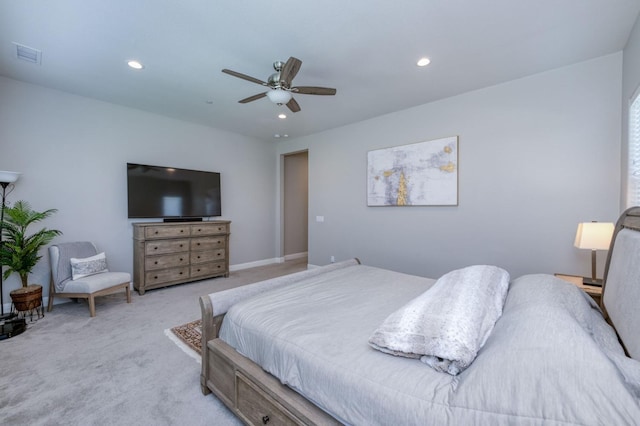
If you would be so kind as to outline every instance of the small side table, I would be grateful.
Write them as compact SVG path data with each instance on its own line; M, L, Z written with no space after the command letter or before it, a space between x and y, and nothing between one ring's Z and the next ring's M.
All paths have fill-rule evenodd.
M598 286L586 285L583 282L583 278L584 277L580 276L561 274L556 273L555 276L563 280L570 282L578 287L584 291L589 295L600 305L601 301L602 293L602 287Z

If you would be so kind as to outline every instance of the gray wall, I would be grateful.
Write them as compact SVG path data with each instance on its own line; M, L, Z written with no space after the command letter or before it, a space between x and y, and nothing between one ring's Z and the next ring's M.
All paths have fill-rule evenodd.
M0 170L17 171L23 173L8 199L11 203L21 199L28 200L37 211L57 207L58 213L43 225L65 232L55 241L93 240L100 250L106 251L110 269L132 272L132 226L127 214L126 162L133 162L221 172L223 218L231 220L230 261L232 265L243 265L275 259L275 170L272 159L276 155L273 144L246 137L40 87L0 77ZM45 295L48 294L48 261L39 264L30 281L46 285ZM5 294L20 286L16 275L5 282Z
M636 22L623 53L623 75L622 98L622 141L621 172L622 184L621 209L629 207L626 202L627 194L627 184L626 177L628 169L628 128L629 124L628 115L631 100L638 90L640 85L640 19Z
M358 256L363 263L435 278L452 269L473 264L494 264L504 267L514 276L533 272L587 274L590 270L590 253L572 247L577 225L581 221L615 221L619 215L622 53L597 59L435 102L307 137L278 142L278 154L309 149L309 264L326 265L333 254L338 260ZM459 207L366 207L366 158L369 150L459 135ZM323 223L314 222L317 214L326 217ZM605 257L601 254L599 273Z

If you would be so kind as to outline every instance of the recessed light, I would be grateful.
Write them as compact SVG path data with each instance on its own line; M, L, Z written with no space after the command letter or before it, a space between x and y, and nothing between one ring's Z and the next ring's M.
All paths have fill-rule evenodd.
M423 57L417 61L417 65L421 67L423 67L429 65L431 61L430 60L429 58Z
M286 119L287 118L286 114L282 113L278 115L278 118L282 119Z
M282 136L279 134L274 134L274 138L279 138Z
M130 67L137 70L143 69L144 67L139 61L133 60L129 60L127 63L129 67Z

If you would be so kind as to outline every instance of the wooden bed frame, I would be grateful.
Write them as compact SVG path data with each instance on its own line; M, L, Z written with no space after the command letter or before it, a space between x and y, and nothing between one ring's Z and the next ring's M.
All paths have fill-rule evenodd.
M209 295L200 297L200 303L202 314L202 358L201 389L204 394L214 393L219 399L245 423L251 425L281 424L292 425L335 425L341 423L299 394L281 383L277 378L266 372L258 365L241 355L217 336L225 314L213 317L213 307ZM603 286L603 296L600 303L606 319L606 308L604 304L604 295L614 243L617 233L624 228L640 231L640 207L633 207L623 213L616 225L606 262Z
M209 296L201 296L200 301L202 313L202 362L201 387L203 394L213 393L247 425L339 425L340 423L296 392L284 385L280 381L253 362L239 354L236 350L217 337L224 315L213 317L213 308Z

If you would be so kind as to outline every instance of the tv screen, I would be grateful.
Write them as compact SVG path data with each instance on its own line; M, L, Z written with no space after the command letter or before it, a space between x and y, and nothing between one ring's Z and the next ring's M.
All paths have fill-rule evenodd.
M221 206L220 173L167 167L127 163L128 214L128 218L148 218L183 219L221 216Z

